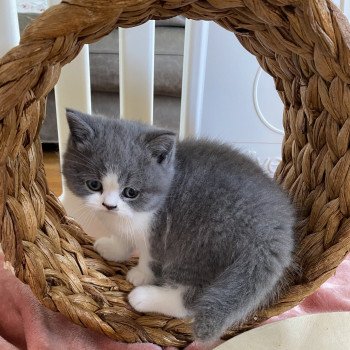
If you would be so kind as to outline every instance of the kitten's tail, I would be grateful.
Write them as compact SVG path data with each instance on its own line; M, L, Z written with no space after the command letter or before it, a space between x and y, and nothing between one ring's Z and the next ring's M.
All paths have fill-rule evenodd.
M227 268L208 288L204 290L204 294L197 300L193 309L194 313L194 333L195 339L205 342L219 339L228 328L242 322L260 307L271 301L273 297L277 294L279 286L286 269L291 265L292 258L287 258L284 255L285 261L280 261L281 255L268 253L259 248L260 252L255 255L254 264L248 263L243 253L240 258L236 259L235 263Z

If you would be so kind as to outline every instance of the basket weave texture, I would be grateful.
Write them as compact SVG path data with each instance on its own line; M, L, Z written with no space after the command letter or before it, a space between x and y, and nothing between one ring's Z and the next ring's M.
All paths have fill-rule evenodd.
M66 0L61 4L49 9L24 31L20 44L0 59L0 223L1 241L6 260L10 261L18 277L29 285L39 300L50 309L61 312L76 323L103 333L117 340L128 342L150 341L162 345L185 346L192 338L190 325L183 321L157 315L138 314L128 305L126 297L132 287L125 279L126 272L136 261L125 264L108 264L94 252L91 240L72 219L66 216L63 208L47 186L38 133L45 114L46 96L58 80L62 66L74 59L84 44L95 42L116 27L131 27L152 19L164 19L183 14L186 18L212 20L234 33L243 46L256 57L264 70L274 77L276 88L285 106L283 116L285 133L281 161L275 177L289 193L297 205L303 209L304 215L298 226L299 244L297 253L301 263L302 272L275 305L260 312L244 325L225 334L228 338L296 305L329 278L350 249L350 89L350 41L348 21L330 1L323 0Z

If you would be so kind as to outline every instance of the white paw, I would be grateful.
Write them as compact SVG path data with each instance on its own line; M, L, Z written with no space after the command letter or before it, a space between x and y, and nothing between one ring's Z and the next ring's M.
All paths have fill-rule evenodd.
M136 311L141 312L154 312L155 307L154 302L154 298L152 295L152 287L148 286L140 286L131 291L131 292L128 297L129 302L130 304Z
M111 261L119 262L128 260L130 258L131 250L122 240L118 241L118 239L111 237L104 237L95 241L94 246L95 251L99 253L104 259Z
M160 286L147 285L145 286L136 287L129 295L128 299L131 306L136 310L140 312L152 312L179 318L185 318L191 315L190 311L185 308L183 300L183 288L158 287Z
M128 271L126 278L127 280L135 286L139 286L147 284L150 284L153 280L154 277L152 271L148 268L141 268L138 264L137 266Z

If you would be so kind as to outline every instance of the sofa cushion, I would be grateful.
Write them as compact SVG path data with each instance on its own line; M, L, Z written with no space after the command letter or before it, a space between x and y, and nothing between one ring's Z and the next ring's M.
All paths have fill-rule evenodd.
M181 97L182 72L184 39L184 28L178 27L157 27L155 34L154 85L154 91L155 95L163 95ZM118 31L115 30L100 41L90 45L90 60L91 86L93 91L105 91L112 92L119 91L119 48Z
M182 17L176 17L168 20L156 21L155 42L155 60L154 65L155 69L154 76L154 91L155 95L160 95L177 97L181 97L182 72L184 40L184 24L185 19ZM119 49L118 30L113 30L110 34L89 46L91 87L92 91L115 92L119 92ZM20 31L22 31L38 14L19 14Z

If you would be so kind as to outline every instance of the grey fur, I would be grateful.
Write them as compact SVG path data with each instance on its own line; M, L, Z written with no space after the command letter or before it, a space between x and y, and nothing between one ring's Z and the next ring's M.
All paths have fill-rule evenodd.
M116 171L123 178L134 181L142 191L142 196L132 202L134 209L141 211L157 210L152 227L150 242L153 262L151 267L156 277L156 285L186 286L185 304L194 314L194 333L196 338L205 341L217 338L230 326L239 324L262 306L269 303L275 295L287 269L292 265L292 254L294 247L294 211L286 195L254 162L228 146L204 140L188 140L175 144L173 133L140 124L118 120L104 119L81 115L77 120L76 112L68 111L68 118L73 135L70 139L63 169L69 188L79 196L88 195L84 183L89 176L98 177L109 169ZM166 157L159 164L156 160L163 152Z

